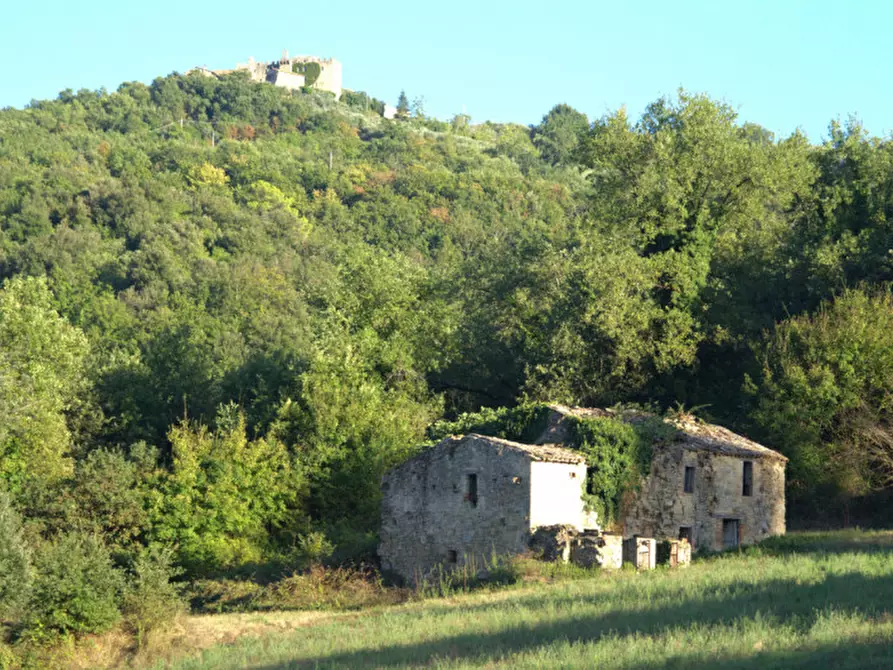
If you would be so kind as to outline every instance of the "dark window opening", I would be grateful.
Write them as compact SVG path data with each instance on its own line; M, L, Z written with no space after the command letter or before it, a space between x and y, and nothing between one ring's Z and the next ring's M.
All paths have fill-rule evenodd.
M679 540L685 540L691 545L693 545L693 536L692 527L686 527L684 526L679 528L679 532L678 537Z
M753 463L750 461L743 461L743 470L742 493L743 496L752 496L753 492Z
M694 493L695 475L695 466L686 466L684 473L684 493Z
M458 560L457 550L448 550L448 562L451 564L457 564Z
M472 506L476 506L478 501L478 497L477 474L468 474L466 477L466 492L465 499L470 502Z
M740 542L740 523L739 519L724 519L722 523L723 541L724 548L735 548L739 546Z

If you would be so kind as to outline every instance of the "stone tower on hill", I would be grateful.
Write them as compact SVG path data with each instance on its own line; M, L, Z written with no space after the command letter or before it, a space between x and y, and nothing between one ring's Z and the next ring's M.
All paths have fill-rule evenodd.
M203 73L217 75L228 74L234 71L247 71L253 81L272 83L277 86L295 90L305 87L332 92L338 100L342 92L342 63L334 58L322 58L314 56L289 56L288 51L284 49L281 57L278 61L258 62L251 58L245 63L237 63L235 70L206 70L198 67Z

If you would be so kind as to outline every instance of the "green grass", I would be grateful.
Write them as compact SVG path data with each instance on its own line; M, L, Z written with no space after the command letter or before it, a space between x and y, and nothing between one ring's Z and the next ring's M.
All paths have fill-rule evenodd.
M325 621L297 632L243 640L234 645L208 649L199 657L180 662L179 668L425 667L509 667L688 668L893 667L893 532L851 532L794 534L739 553L703 557L686 569L661 569L648 573L593 573L591 577L474 593L370 610Z

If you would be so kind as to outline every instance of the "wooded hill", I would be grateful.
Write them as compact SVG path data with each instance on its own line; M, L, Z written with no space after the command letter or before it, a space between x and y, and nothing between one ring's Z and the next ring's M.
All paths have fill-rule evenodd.
M868 137L857 123L831 124L827 141L813 145L801 134L779 139L757 125L739 123L732 108L697 94L658 100L636 121L619 111L594 121L564 104L556 106L534 127L415 117L387 122L359 94L340 104L324 94L290 92L233 74L218 80L193 74L122 85L116 93L82 91L0 112L0 408L0 477L24 523L22 541L35 551L86 533L124 563L150 545L173 550L172 560L195 574L331 551L343 557L374 549L380 475L426 442L430 424L484 408L547 400L590 406L638 403L660 410L682 405L789 455L789 499L795 512L836 510L893 482L893 304L887 283L893 275L893 144Z

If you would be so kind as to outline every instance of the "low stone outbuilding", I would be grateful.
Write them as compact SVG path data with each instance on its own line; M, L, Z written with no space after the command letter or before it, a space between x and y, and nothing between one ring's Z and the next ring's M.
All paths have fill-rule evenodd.
M527 550L532 530L541 526L564 525L582 529L590 523L580 495L586 478L586 460L579 452L554 446L522 444L486 436L472 435L448 438L388 472L383 479L382 521L379 552L383 570L414 582L439 566L455 567L472 562L482 566L492 555L518 554Z

